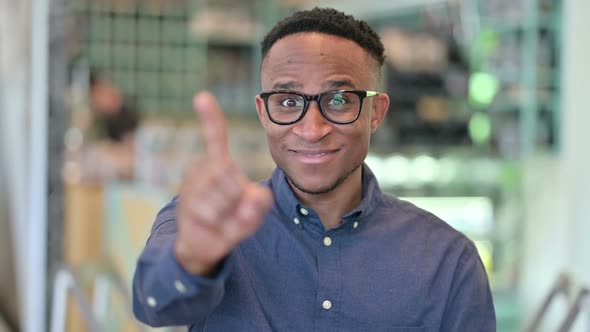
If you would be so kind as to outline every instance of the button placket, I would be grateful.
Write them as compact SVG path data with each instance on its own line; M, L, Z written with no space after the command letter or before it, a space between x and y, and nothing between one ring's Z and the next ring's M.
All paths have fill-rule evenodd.
M318 288L316 296L317 316L317 321L316 325L319 330L327 329L334 324L333 320L338 311L336 307L340 298L343 275L341 271L340 260L340 247L337 241L343 238L338 236L339 229L327 231L319 238L317 252L318 280Z

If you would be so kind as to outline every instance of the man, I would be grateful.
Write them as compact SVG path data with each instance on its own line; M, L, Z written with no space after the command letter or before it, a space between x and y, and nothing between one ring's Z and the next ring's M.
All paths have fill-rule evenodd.
M377 35L367 24L335 10L317 9L297 13L277 24L262 41L261 93L255 98L258 115L267 135L270 152L277 166L271 178L260 184L251 182L237 170L229 154L223 115L211 94L201 93L195 97L194 106L202 121L206 154L187 169L179 195L159 213L144 251L139 259L134 280L134 312L140 320L151 325L190 325L190 331L495 331L495 315L486 274L472 242L433 215L381 191L373 174L363 162L368 152L370 136L382 123L389 105L388 96L378 92L384 49Z

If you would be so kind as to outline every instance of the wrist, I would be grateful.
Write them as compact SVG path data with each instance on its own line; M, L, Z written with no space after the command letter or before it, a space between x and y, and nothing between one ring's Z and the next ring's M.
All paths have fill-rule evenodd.
M210 277L215 274L217 270L218 262L204 262L200 260L196 255L183 245L181 241L177 239L174 245L174 255L179 264L184 270L193 275L204 277Z

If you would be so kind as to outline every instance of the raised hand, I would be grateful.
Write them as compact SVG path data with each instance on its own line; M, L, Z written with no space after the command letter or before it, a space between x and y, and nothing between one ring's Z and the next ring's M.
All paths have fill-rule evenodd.
M221 260L242 240L255 232L272 203L273 199L270 189L252 182L241 173L232 160L229 151L225 118L214 96L206 91L194 96L194 108L201 121L205 153L188 166L181 185L177 210L178 233L175 245L175 255L184 269L193 274L204 276L212 274Z

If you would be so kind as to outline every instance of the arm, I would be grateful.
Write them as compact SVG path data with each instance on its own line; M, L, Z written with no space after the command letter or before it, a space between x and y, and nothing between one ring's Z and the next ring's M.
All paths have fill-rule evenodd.
M133 283L134 313L140 321L156 326L190 324L203 320L222 300L224 293L224 284L229 273L232 249L241 241L255 232L272 203L272 194L269 188L253 183L241 174L229 156L225 120L221 110L214 97L206 92L195 96L195 109L203 123L203 142L206 153L187 167L178 196L159 213L146 246L138 261Z
M454 275L440 330L448 332L471 331L492 332L496 332L496 320L494 306L489 284L486 272L475 247L473 243L471 241L463 250L459 259Z
M176 199L163 208L159 214L152 229L151 235L138 261L133 282L133 312L139 320L151 326L182 325L192 324L202 320L219 304L224 294L224 284L230 272L230 258L225 259L221 264L218 271L209 278L197 276L188 272L180 265L174 253L174 245L177 234L176 209Z

